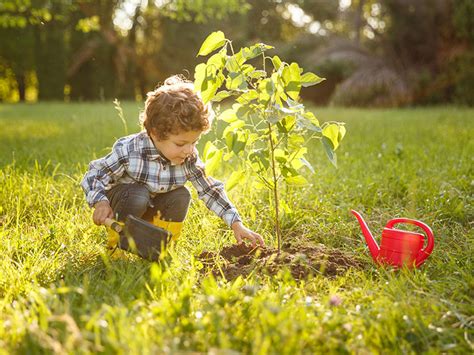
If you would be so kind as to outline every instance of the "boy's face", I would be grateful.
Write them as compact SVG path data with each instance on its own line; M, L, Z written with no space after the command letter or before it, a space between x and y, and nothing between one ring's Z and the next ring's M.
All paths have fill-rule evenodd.
M151 137L155 146L172 164L177 165L184 163L185 159L192 154L197 143L202 133L201 131L190 131L172 135L174 134L169 135L168 139L164 140L157 140L155 135L151 134Z

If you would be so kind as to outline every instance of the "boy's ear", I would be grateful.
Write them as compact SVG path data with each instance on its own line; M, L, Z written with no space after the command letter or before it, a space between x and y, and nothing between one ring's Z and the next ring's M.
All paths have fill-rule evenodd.
M149 130L148 133L153 140L158 140L158 136L156 131L157 130L153 128Z

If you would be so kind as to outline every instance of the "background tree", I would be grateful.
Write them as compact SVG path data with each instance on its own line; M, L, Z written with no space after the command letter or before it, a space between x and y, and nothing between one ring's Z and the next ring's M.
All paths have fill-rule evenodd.
M2 55L0 58L0 77L5 78L4 82L3 95L0 93L0 100L6 96L17 95L19 101L25 101L26 93L27 81L31 81L33 73L35 69L34 52L34 28L29 25L22 28L14 27L5 29L0 32L0 52ZM23 45L21 46L17 45L20 41Z
M471 81L462 79L471 77L463 59L473 48L465 41L460 41L453 23L453 15L459 7L463 7L463 13L467 18L472 15L472 10L464 2L420 0L416 2L402 0L352 1L349 7L340 11L338 17L331 26L326 44L306 54L306 60L301 61L311 70L317 70L313 67L323 68L319 72L323 75L331 77L324 69L336 69L340 72L331 74L342 79L331 95L331 102L337 105L388 106L406 105L412 103L429 103L459 100L452 94L461 81L466 84ZM455 75L451 69L451 62L458 63L458 69Z
M25 99L27 88L37 88L40 99L63 99L64 92L75 100L90 100L114 98L133 99L143 95L170 74L191 72L197 62L194 54L207 33L224 28L237 46L256 41L269 43L278 48L277 54L300 63L306 68L329 78L323 84L303 90L302 96L320 104L331 103L339 105L385 106L447 102L472 104L472 77L474 4L468 0L353 0L349 3L323 0L220 0L198 1L172 0L166 2L110 0L80 0L73 2L62 0L5 0L0 3L0 99Z
M139 2L134 4L120 0L104 0L100 1L82 0L73 3L61 0L42 0L32 1L11 0L0 3L0 36L7 36L13 27L23 34L31 28L33 34L34 62L32 67L38 79L38 99L56 99L63 100L65 84L69 84L71 99L90 100L117 97L134 98L137 86L143 90L145 85L141 80L148 75L138 72L141 53L148 54L144 49L149 42L156 41L156 31L142 31L141 27L147 26L143 12L159 14L180 20L203 22L210 18L220 19L235 11L242 11L246 9L244 1L238 0L208 1L206 3L177 0L158 5L150 1L146 6ZM1 63L11 72L12 63L19 62L19 52L28 45L23 39L14 44L20 50L16 51L5 45L0 53ZM114 23L118 11L125 6L130 10L130 6L134 7L130 13L132 27L125 31ZM13 75L9 79L17 82L17 77Z

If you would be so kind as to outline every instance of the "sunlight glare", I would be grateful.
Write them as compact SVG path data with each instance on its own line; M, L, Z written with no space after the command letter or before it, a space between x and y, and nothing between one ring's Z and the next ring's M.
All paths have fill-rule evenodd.
M351 0L339 0L339 7L341 10L345 10L351 6Z

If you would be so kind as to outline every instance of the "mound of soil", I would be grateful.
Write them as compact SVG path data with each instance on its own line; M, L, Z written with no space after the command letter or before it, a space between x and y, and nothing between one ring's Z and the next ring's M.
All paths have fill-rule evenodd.
M338 250L330 249L321 244L284 245L282 251L278 254L277 249L269 248L252 248L251 246L243 244L235 244L224 248L219 252L203 251L197 258L204 264L203 273L211 272L216 277L224 276L228 280L232 280L240 276L248 276L252 271L265 272L271 275L275 275L281 269L288 268L294 278L298 280L305 279L309 276L318 274L330 277L334 277L343 273L350 268L364 268L365 262L345 254Z

